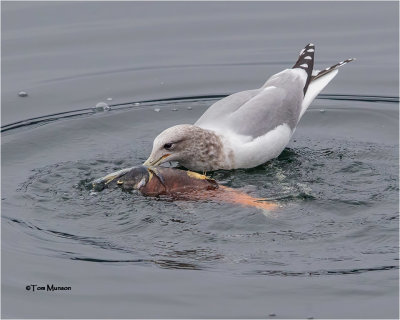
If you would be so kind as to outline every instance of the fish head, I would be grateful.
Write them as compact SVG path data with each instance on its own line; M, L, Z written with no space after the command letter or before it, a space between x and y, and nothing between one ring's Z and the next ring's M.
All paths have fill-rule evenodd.
M146 166L138 166L133 168L128 172L122 176L118 179L117 184L119 186L123 189L127 191L135 190L139 190L147 184L150 178L150 174Z

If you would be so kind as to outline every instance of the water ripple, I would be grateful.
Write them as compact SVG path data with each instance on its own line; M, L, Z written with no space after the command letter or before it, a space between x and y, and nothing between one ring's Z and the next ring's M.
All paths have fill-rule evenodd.
M97 107L88 107L79 109L57 113L36 117L26 119L4 125L1 128L1 132L6 132L20 128L24 128L34 126L40 126L52 122L72 118L76 118L93 115L98 113ZM217 95L209 95L187 96L165 98L159 99L145 100L114 104L108 104L109 108L108 111L115 111L137 109L141 109L162 103L163 104L180 102L209 101L214 102L227 96L230 94L221 94ZM316 99L331 100L355 101L366 102L395 103L399 103L399 97L388 96L362 95L325 94L320 94Z
M135 193L127 193L117 189L107 189L101 192L93 192L89 186L92 179L145 160L147 153L142 143L133 144L121 152L121 146L109 145L101 157L89 150L91 145L71 143L71 147L78 156L85 152L85 157L69 161L60 161L35 168L24 178L13 198L19 207L14 208L12 199L4 202L3 219L32 240L17 249L62 259L119 264L141 264L170 269L210 270L220 272L230 272L241 275L250 274L289 276L322 276L369 272L398 267L398 153L391 143L364 142L347 136L336 137L298 134L294 143L277 158L255 168L227 171L223 169L209 174L220 183L240 190L256 197L264 197L281 204L283 208L266 216L255 208L247 208L211 201L168 201L162 198L147 198ZM137 119L138 112L145 112L154 105L163 110L171 110L171 105L186 112L162 113L162 121L168 121L168 114L175 122L181 114L191 115L186 106L203 108L222 96L188 97L143 101L138 104L115 104L104 116L113 127L107 134L122 136L121 145L143 140L142 127L129 125ZM68 117L80 117L84 128L87 121L84 117L93 115L92 109L83 109L68 113L57 114L36 118L4 127L8 130L40 125ZM93 126L90 143L99 136L96 143L102 144L101 126ZM311 112L309 117L322 117L319 112ZM45 134L52 134L53 127L46 127ZM128 126L120 126L121 114ZM348 97L330 95L331 100ZM383 97L381 103L392 101ZM376 97L371 97L371 102L375 103ZM303 129L308 130L306 121Z

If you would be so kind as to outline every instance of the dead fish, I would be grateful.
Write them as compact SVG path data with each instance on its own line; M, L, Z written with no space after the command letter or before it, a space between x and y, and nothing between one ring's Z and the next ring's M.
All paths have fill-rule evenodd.
M212 200L222 202L233 203L248 206L255 207L266 210L273 210L279 206L262 198L255 198L238 190L221 185L215 180L207 176L195 172L182 170L174 168L158 167L147 167L142 165L117 171L97 180L92 183L94 189L98 191L110 186L116 185L127 191L137 190L145 196L167 196L173 199L200 200Z
M92 184L95 190L99 191L105 188L116 184L126 191L139 190L144 196L161 196L159 195L176 196L203 190L214 190L219 188L218 182L211 178L194 172L171 168L161 167L147 167L143 165L139 166L123 169L96 180Z

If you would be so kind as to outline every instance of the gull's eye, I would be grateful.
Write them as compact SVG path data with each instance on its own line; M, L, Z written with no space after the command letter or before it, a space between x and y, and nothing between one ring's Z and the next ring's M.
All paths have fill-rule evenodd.
M167 143L164 145L164 149L169 150L172 148L173 144L171 143Z

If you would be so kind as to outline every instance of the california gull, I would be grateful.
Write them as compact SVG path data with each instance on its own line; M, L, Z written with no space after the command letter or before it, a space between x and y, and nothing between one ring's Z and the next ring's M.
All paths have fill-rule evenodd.
M313 70L315 46L309 43L300 53L298 60L292 68L283 70L269 78L261 88L239 92L226 97L213 104L193 125L189 124L176 125L165 130L155 138L151 154L144 164L149 166L153 166L170 161L176 161L188 169L199 171L210 171L221 169L251 168L264 163L276 157L284 150L296 128L299 121L311 103L323 88L336 76L339 67L353 60L348 59L323 70Z

